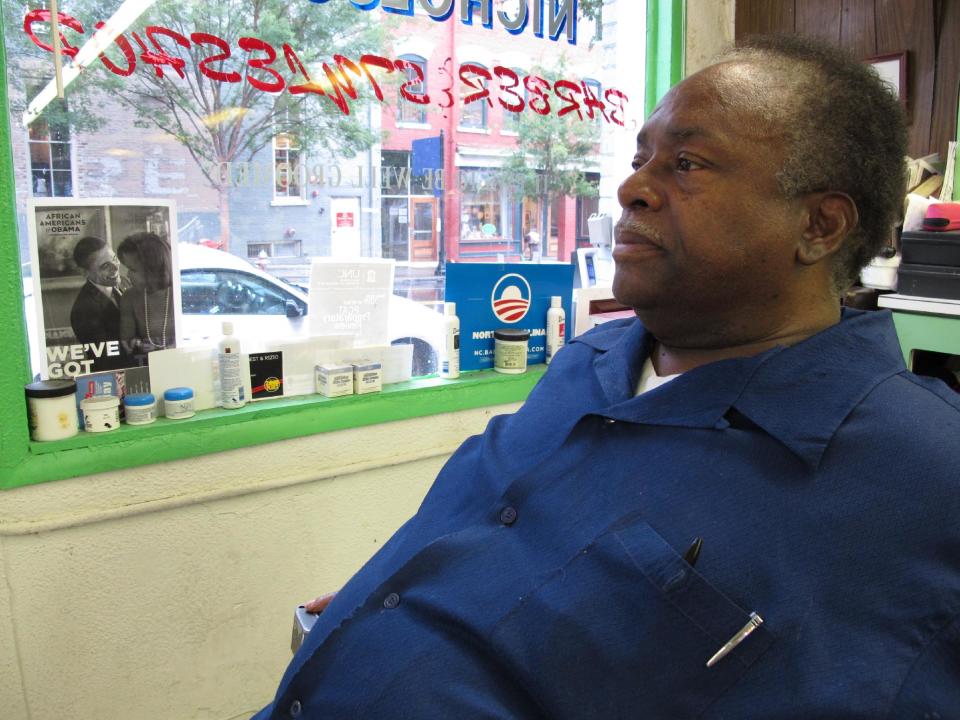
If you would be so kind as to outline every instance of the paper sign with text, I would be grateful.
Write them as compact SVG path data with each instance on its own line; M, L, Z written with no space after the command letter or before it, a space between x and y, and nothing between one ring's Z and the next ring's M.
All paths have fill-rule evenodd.
M395 263L393 259L358 258L347 261L330 258L315 258L312 263L310 280L309 309L310 335L315 336L342 335L354 335L354 345L389 345L388 316L389 300L392 293Z

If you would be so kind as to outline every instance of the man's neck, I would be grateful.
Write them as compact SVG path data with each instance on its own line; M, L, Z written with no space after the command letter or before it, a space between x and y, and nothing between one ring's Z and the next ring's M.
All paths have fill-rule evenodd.
M116 285L105 285L98 283L88 277L86 280L106 296L112 298L114 290L117 289Z
M840 314L838 309L815 316L809 316L798 322L790 323L747 339L725 340L721 338L712 338L707 342L680 343L657 339L651 354L651 359L658 375L662 376L682 373L703 365L725 359L757 355L777 346L791 346L837 323Z

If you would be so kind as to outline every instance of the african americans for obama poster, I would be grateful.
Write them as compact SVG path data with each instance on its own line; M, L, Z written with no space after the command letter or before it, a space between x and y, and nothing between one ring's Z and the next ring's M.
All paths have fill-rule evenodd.
M35 342L39 339L44 358L41 374L44 378L68 377L146 365L149 351L176 347L180 312L180 287L177 260L176 213L173 201L122 199L63 199L29 202L28 217L36 324Z

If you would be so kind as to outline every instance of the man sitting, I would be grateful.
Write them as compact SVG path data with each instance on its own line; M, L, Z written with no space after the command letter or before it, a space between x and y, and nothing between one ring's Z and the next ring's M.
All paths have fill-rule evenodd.
M567 345L517 414L493 418L484 434L468 439L445 465L416 515L329 602L287 670L274 700L257 718L733 718L743 720L782 718L957 718L960 706L960 400L943 385L906 371L889 312L840 311L841 294L891 234L904 194L905 131L900 105L870 69L826 47L792 37L745 46L671 89L639 133L631 173L618 189L623 212L616 231L614 292L639 318L606 324Z

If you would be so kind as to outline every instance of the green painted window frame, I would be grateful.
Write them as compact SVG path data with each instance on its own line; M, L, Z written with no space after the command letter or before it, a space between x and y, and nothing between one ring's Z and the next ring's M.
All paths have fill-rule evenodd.
M678 83L684 75L686 20L686 0L647 0L646 15L646 68L644 110L644 118L648 118L660 100L672 86Z
M348 428L521 401L525 399L546 368L536 366L523 375L503 375L488 371L468 373L456 381L428 378L387 386L382 393L329 400L314 395L250 405L240 410L209 410L183 421L161 419L149 427L124 427L107 434L82 434L64 441L34 442L30 440L23 385L31 380L24 314L7 83L0 84L0 261L0 347L6 348L0 380L0 490L206 454ZM646 100L657 99L682 77L684 0L647 0L647 24ZM0 76L6 77L6 51L0 18Z

